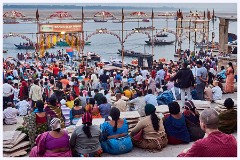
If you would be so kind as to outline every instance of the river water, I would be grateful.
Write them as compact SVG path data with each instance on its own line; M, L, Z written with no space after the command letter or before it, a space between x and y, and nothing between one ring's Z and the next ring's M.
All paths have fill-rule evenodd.
M100 55L104 59L108 60L112 57L121 59L121 56L117 54L119 48L121 50L121 45L119 41L115 36L107 34L98 34L89 38L89 41L91 41L91 45L85 46L84 53L90 52L94 52ZM36 33L37 29L36 23L21 23L17 24L3 24L3 34L14 33L20 33L25 35L29 38L34 42L36 42L36 38L35 34L24 34L25 33ZM129 36L124 45L125 50L132 50L142 52L152 53L152 46L145 45L145 41L149 38L144 34L136 33L130 36ZM97 23L92 21L94 20L88 20L84 25L83 29L85 33L85 37L100 28L105 28L110 31L113 31L121 37L121 30L122 28L121 23L114 23L110 20L105 23ZM19 50L13 45L25 42L26 41L18 37L11 37L3 39L3 49L9 51L2 56L5 58L11 56L16 57L17 53L25 53L27 50ZM154 59L164 58L168 61L172 59L174 60L175 46L173 43L173 45L159 46L154 46ZM214 30L213 28L213 24L211 21L209 27L211 32L215 32L215 37L217 37L213 40L218 42L219 32L219 22L218 20L214 22ZM154 19L154 26L158 31L163 28L166 28L167 22L165 19ZM138 27L138 22L124 22L124 30L131 30L136 27ZM237 22L230 22L229 27L229 33L237 34ZM168 25L169 30L175 31L176 23L174 19L168 19ZM144 27L151 26L152 24L151 19L150 22L139 22L139 26ZM56 47L52 49L47 50L51 53L53 53L60 49L65 51L66 47ZM182 44L182 49L188 49L188 45L189 41L186 37ZM169 36L165 39L169 41L174 40L174 34L168 34ZM194 38L192 38L191 41L190 49L193 50L194 46L193 47ZM200 42L202 37L200 34L197 34L197 41ZM133 58L125 57L125 62L130 62ZM62 20L61 23L74 22L69 20ZM124 31L124 38L129 32L131 31ZM59 20L51 21L52 22L59 22ZM194 33L190 36L194 37ZM150 36L152 33L150 30ZM210 41L211 39L211 33L210 35ZM153 32L156 34L156 31Z

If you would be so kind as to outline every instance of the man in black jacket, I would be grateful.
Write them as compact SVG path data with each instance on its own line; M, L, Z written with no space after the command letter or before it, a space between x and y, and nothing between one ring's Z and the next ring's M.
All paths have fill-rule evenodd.
M179 70L175 76L171 78L171 81L176 81L176 79L179 85L179 87L181 91L181 95L182 107L184 106L185 102L185 95L187 92L187 96L188 100L191 100L192 99L191 94L191 90L190 92L191 87L193 87L195 82L194 77L192 72L188 67L187 69L188 64L187 63L183 63L182 65L182 69Z

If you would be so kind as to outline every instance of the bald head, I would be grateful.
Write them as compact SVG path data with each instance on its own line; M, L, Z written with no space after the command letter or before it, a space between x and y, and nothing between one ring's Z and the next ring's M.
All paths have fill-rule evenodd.
M200 121L207 127L205 128L212 129L216 129L218 128L219 118L218 113L213 109L206 109L201 113L200 117Z

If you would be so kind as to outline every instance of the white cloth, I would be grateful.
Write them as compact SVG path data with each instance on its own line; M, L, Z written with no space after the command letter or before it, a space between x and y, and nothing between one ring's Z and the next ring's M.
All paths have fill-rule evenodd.
M98 81L98 79L96 75L96 74L92 74L91 77L91 79L95 85Z
M146 76L150 74L149 73L147 70L141 70L141 74L142 74L144 80L148 79L147 78Z
M14 88L14 96L13 100L20 100L18 98L20 89Z
M194 67L193 65L193 68L191 70L193 74L194 77L196 77L197 73L197 66Z
M29 99L30 97L33 101L42 100L42 90L40 86L33 84L30 89L29 95Z
M133 104L136 111L137 110L139 112L140 116L145 116L145 108L146 102L145 101L145 97L141 96L143 97L138 97L130 101L129 104Z
M4 83L3 86L3 97L8 97L14 93L14 89L10 84L6 83Z
M217 100L221 100L222 98L222 91L220 87L218 86L216 86L212 88L213 96L213 101Z
M17 106L19 111L19 115L23 115L21 116L26 115L27 115L27 111L29 107L30 109L30 107L29 103L25 100L19 102L15 105Z
M144 81L142 76L140 75L139 74L136 78L137 84L142 84L143 82Z
M10 125L12 124L16 124L17 122L17 114L19 113L18 109L10 107L6 108L3 112L3 119L4 119L6 124Z
M18 77L18 72L15 68L13 71L13 75L14 77Z

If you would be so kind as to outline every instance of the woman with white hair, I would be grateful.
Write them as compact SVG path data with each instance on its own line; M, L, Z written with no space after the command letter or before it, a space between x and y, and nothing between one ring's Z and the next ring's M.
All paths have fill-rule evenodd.
M50 123L50 128L51 126L52 131L48 131L41 134L36 138L36 146L32 148L29 157L72 157L72 153L70 147L69 140L69 136L67 132L65 130L61 129L61 124L60 119L56 118L53 118Z

